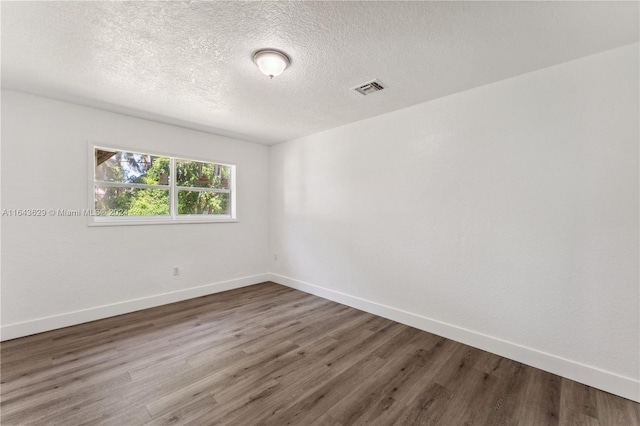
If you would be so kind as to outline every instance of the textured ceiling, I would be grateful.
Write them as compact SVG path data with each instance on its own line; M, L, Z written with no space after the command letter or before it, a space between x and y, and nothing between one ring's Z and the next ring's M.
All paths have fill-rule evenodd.
M271 144L331 128L637 41L639 2L203 2L1 2L2 87L19 90L262 143ZM282 76L272 80L261 74L252 61L252 53L261 48L277 48L287 53L293 61ZM377 78L388 87L383 91L365 97L351 90L354 86Z

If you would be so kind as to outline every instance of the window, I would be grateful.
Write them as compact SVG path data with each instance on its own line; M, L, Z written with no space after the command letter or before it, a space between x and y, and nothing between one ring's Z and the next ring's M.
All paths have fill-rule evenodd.
M92 180L90 200L92 200L88 215L93 225L204 222L235 221L235 165L225 164L94 146L92 158Z

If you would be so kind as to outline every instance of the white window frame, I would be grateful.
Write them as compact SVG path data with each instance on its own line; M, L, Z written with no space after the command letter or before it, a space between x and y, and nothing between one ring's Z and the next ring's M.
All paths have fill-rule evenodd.
M125 148L108 144L88 143L88 163L89 167L88 180L88 210L89 226L113 226L136 225L173 224L206 223L221 223L238 222L236 208L237 197L236 184L237 165L227 162L169 154L152 150L133 148ZM170 161L170 185L153 185L130 183L109 182L109 183L95 181L96 158L95 153L96 149L112 151L120 151L162 157L168 157ZM170 206L168 216L103 216L95 214L95 185L114 187L137 188L144 188L169 190ZM230 176L229 189L206 188L196 187L184 187L176 185L176 160L183 160L216 164L230 167ZM225 193L229 193L230 215L182 215L177 213L178 201L178 194L179 190Z

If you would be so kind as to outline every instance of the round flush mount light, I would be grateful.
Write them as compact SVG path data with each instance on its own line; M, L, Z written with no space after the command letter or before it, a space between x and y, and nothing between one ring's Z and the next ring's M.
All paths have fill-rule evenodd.
M280 75L290 64L290 60L288 56L281 52L273 50L260 50L254 54L253 59L254 62L258 67L262 73L272 78Z

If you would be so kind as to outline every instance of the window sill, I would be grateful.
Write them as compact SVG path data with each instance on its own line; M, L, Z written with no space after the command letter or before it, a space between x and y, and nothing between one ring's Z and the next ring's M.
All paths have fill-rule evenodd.
M92 227L111 226L153 225L197 224L212 223L234 223L239 222L237 218L224 217L220 218L212 218L208 217L204 218L200 217L188 217L176 219L167 218L151 217L138 218L126 217L127 218L120 217L116 219L102 217L98 218L90 218L88 226Z

